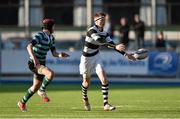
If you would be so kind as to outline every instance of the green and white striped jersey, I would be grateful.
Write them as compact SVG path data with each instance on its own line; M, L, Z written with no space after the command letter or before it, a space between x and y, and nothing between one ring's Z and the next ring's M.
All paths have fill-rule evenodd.
M39 60L40 64L41 64L45 65L46 57L48 51L51 50L51 51L55 50L55 39L53 35L49 35L44 32L40 31L42 32L39 32L36 34L35 35L33 38L32 43L33 47L33 51L38 60Z

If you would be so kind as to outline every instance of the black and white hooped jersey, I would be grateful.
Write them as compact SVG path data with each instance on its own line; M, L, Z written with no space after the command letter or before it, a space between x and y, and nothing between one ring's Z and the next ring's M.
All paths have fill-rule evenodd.
M85 43L83 51L83 55L87 57L90 57L96 55L99 51L99 47L106 44L107 43L113 42L111 38L110 39L110 35L107 32L103 31L102 32L100 31L99 30L95 24L94 26L90 28L87 32L85 40Z

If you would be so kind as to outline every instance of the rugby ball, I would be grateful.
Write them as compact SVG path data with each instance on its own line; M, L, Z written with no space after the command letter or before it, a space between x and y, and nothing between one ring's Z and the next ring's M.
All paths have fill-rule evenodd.
M142 48L138 50L133 53L133 56L138 60L142 60L148 57L148 50L143 48Z

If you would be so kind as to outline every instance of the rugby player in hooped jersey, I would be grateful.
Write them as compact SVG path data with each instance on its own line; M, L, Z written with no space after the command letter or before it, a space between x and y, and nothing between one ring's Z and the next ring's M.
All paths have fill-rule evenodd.
M91 75L91 74L94 69L96 73L101 82L101 88L103 96L104 101L104 110L107 111L115 110L115 107L111 105L108 101L108 82L106 74L103 68L103 67L100 56L99 49L100 46L106 46L109 48L111 48L125 56L127 59L132 60L136 60L132 54L129 54L125 52L125 46L122 44L115 45L107 32L103 31L103 28L105 24L105 18L106 14L102 12L97 12L94 17L94 21L95 25L90 28L87 32L85 40L85 43L83 51L81 58L80 65L79 64L80 74L81 74L83 78L82 86L82 96L85 110L89 111L92 109L91 108L88 97L87 92L90 83Z
M46 56L48 51L51 50L52 55L55 57L64 58L69 57L69 55L63 52L59 53L56 51L55 44L55 39L53 35L52 34L54 31L54 24L55 24L53 19L44 19L42 22L42 31L38 32L34 37L27 47L27 50L30 56L30 58L28 62L29 68L34 74L33 81L33 85L28 89L26 93L21 100L17 104L21 111L27 111L26 104L27 102L34 93L37 92L39 96L43 99L44 102L49 102L50 100L47 95L45 89L46 91L46 88L53 78L54 77L54 73L50 68L46 67Z

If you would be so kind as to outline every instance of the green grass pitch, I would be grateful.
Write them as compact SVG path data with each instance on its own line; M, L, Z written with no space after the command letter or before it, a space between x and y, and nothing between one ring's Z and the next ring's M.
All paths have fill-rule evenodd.
M90 101L92 107L92 111L84 111L81 98L81 90L80 85L71 85L59 84L55 85L51 84L48 88L48 94L51 100L49 103L44 103L37 94L32 97L27 104L28 108L28 112L21 112L17 107L17 102L24 94L26 90L30 85L20 84L0 84L0 118L180 118L180 87L172 87L144 86L132 86L114 85L110 85L109 96L109 100L112 105L116 106L117 110L106 112L108 111L103 111L103 100L100 87L99 85L91 85L88 92Z

